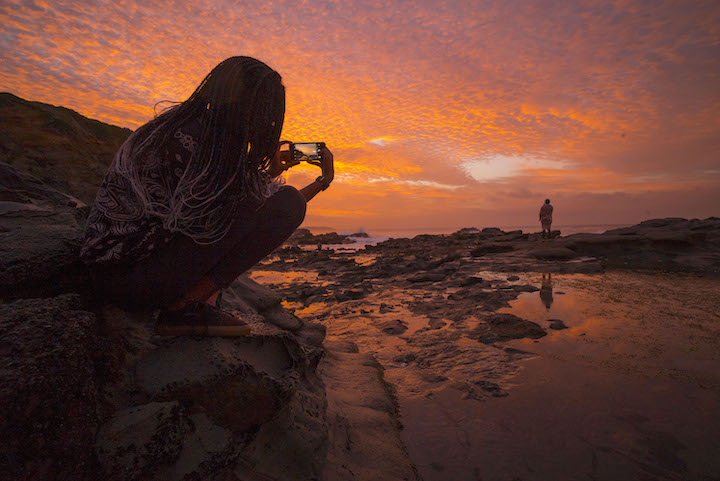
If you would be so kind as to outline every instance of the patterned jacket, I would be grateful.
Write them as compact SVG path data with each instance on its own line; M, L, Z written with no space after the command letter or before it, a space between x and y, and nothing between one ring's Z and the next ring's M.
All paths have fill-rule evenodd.
M164 245L177 235L183 235L165 229L160 218L146 215L141 202L133 191L130 181L116 171L115 167L117 160L116 155L99 190L88 217L80 258L87 264L125 264L138 261L148 256L154 250ZM143 168L150 168L150 178L154 179L149 192L153 202L166 204L184 171L186 163L198 144L195 139L199 138L201 125L196 122L178 129L166 148L163 157L152 162L146 162ZM274 194L282 184L280 180L274 182L266 175L267 186L265 197Z

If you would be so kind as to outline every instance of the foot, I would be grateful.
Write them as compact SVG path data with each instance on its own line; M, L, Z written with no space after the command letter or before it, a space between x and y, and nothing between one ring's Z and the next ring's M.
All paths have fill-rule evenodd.
M251 330L248 325L236 317L216 307L202 302L190 301L182 308L178 310L163 310L159 313L156 329L157 335L170 336L203 336L236 337L249 334Z

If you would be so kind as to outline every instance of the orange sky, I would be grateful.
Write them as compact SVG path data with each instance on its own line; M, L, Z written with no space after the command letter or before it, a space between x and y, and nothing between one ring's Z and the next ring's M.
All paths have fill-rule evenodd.
M329 225L339 229L529 225L537 222L537 211L546 196L554 202L556 224L633 223L649 217L720 215L720 1L683 2L588 1L464 2L215 1L209 2L103 0L84 2L6 0L0 4L0 89L28 99L66 106L90 117L133 128L151 118L155 101L185 99L213 66L231 55L250 55L263 60L282 74L288 97L284 139L327 142L336 156L336 183L310 204L306 225ZM301 185L319 174L308 166L287 176L290 184Z

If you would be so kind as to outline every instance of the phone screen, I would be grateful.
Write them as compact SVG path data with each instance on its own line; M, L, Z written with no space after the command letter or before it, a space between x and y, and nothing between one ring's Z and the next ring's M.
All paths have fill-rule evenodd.
M316 161L321 159L320 148L319 143L294 143L293 146L295 160L306 161L311 160Z

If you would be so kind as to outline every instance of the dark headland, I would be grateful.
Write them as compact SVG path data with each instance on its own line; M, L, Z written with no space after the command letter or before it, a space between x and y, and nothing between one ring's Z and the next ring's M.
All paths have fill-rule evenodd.
M500 310L524 293L542 289L526 279L528 273L587 274L624 270L716 278L720 272L720 219L655 219L600 234L578 234L543 240L538 233L506 232L496 228L467 228L450 235L392 239L357 252L343 253L301 247L346 242L341 234L317 236L302 230L249 275L241 277L223 295L224 304L253 325L253 333L244 339L161 338L153 334L153 313L131 313L101 302L90 293L89 279L77 256L87 209L116 148L131 132L89 119L72 111L0 94L0 402L0 479L146 480L150 479L305 480L420 480L403 438L394 374L388 380L386 362L427 368L415 384L422 387L448 382L467 399L509 396L500 379L456 368L474 363L476 353L447 343L460 337L501 353L492 368L510 375L527 353L503 346L512 339L538 339L566 326L561 322L543 325ZM405 345L387 360L341 335L361 315L360 325L391 345L405 335ZM274 272L281 281L254 282ZM282 277L290 272L309 272L309 277ZM413 316L423 317L423 325L414 325Z

